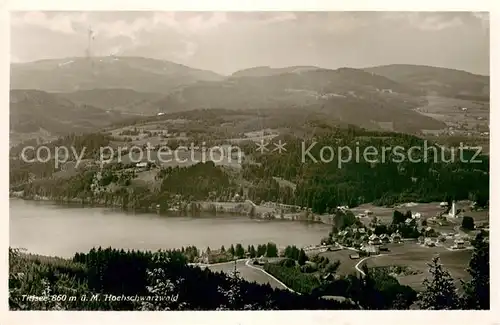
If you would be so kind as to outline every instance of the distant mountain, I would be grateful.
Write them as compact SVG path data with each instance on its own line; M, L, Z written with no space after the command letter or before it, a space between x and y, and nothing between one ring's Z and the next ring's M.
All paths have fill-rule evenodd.
M302 72L322 69L314 66L296 66L280 68L272 68L268 66L262 66L260 67L256 67L240 70L236 72L231 75L233 77L257 77L268 76L287 73L300 73Z
M10 90L10 121L11 143L41 136L48 138L64 135L72 132L76 133L92 131L122 119L122 115L115 112L109 112L102 109L87 105L77 105L69 100L53 94L37 90Z
M164 94L145 92L140 92L130 89L92 89L90 90L84 90L68 93L58 93L58 96L64 98L68 99L77 104L84 104L101 108L130 114L147 115L154 115L158 113L158 108L154 103L162 98Z
M332 97L381 98L395 101L399 99L403 104L402 98L410 99L423 93L419 91L384 77L355 69L343 68L336 70L330 70L324 69L305 71L301 73L286 73L260 77L231 77L221 82L201 82L188 86L182 87L168 95L158 103L166 111L185 109L212 108L246 109L251 108L264 108L279 105L293 105L297 106L312 104Z
M300 73L288 72L257 77L242 76L238 77L232 76L224 81L214 82L202 82L180 88L156 103L162 111L168 112L197 109L217 108L239 110L257 109L258 110L292 108L324 112L334 120L375 129L392 129L402 131L418 131L422 129L443 129L445 124L411 110L421 104L421 96L425 94L419 90L379 75L356 69L342 68L335 70L322 69L304 70Z
M427 66L397 64L374 67L364 69L365 71L374 73L404 84L414 87L433 95L438 95L466 99L484 100L489 101L490 85L489 76L477 75L465 71Z
M215 81L224 79L224 77L210 71L195 69L171 62L139 57L111 57L75 58L45 60L27 63L19 63L11 64L11 89L37 89L49 92L70 92L100 88L117 88L130 89L141 92L149 92L166 93L179 86L192 84L198 81Z

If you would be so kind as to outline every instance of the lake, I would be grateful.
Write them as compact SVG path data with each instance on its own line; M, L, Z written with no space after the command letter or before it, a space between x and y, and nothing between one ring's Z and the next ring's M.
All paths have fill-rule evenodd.
M331 228L325 224L315 224L292 221L274 221L252 220L247 217L167 217L154 214L133 214L105 208L85 208L70 206L62 206L47 202L27 201L19 199L10 199L10 246L25 248L30 252L45 255L71 257L77 252L86 252L93 247L107 247L142 250L172 249L192 245L204 250L208 247L218 249L222 244L227 248L232 244L241 243L245 248L250 244L256 245L274 241L279 247L290 245L303 246L313 244L319 244L320 240L327 235Z

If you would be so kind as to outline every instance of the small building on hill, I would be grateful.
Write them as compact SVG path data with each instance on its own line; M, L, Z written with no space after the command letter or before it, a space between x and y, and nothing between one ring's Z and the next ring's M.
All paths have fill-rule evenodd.
M350 259L359 259L360 257L359 253L354 253L349 255Z

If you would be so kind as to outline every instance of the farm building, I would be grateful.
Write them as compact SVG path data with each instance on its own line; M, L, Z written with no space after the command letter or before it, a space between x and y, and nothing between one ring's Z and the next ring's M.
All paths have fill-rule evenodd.
M435 242L430 238L425 238L424 244L429 247L433 247L435 246Z
M349 255L350 259L359 259L360 257L359 253L353 253L355 254L351 254Z
M386 234L382 234L380 237L380 241L383 243L385 243L385 244L390 242L390 237Z
M391 239L393 243L397 243L401 242L402 238L400 234L396 232L391 235Z
M360 248L368 254L371 255L375 254L379 254L380 253L379 246L373 245L365 245L367 246L363 246Z
M465 248L465 241L462 239L457 239L455 240L455 244L454 248L458 249L462 249Z
M373 245L377 245L381 244L381 240L380 239L376 234L372 234L369 238L369 244Z

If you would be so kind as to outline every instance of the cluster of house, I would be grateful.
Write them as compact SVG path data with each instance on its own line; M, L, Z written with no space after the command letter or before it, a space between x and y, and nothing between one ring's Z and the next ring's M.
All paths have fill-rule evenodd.
M359 250L371 255L374 254L378 254L382 250L386 250L386 248L382 245L390 243L402 243L402 236L399 232L395 232L390 235L388 234L381 234L380 236L376 234L372 234L368 236L367 232L365 228L352 228L352 229L340 231L338 234L339 237L344 237L351 234L362 234L359 238L359 242L362 242L359 246ZM354 256L350 258L355 258Z
M402 241L402 237L399 233L395 232L390 235L386 234L382 234L379 236L375 235L377 234L372 234L368 239L368 244L373 245L379 245L386 244L391 242L395 243L399 243Z

